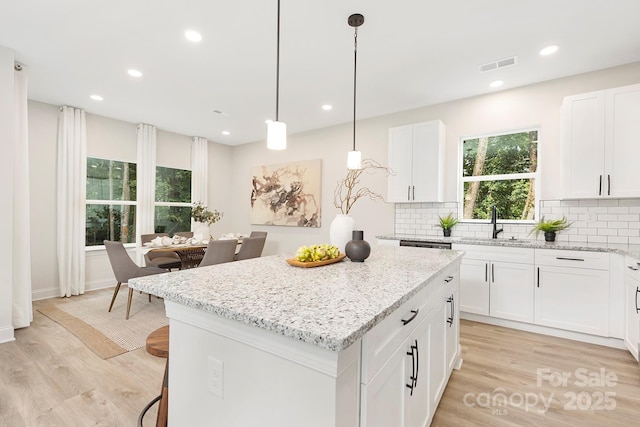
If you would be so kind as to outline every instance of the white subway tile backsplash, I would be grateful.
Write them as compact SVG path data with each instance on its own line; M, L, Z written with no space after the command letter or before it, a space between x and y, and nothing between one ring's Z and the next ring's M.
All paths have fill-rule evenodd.
M598 200L598 206L603 207L615 207L619 206L619 204L618 199L600 199L602 200Z
M619 243L640 244L640 199L586 199L584 200L544 200L540 202L540 216L550 219L566 217L572 224L570 228L557 234L557 241L604 243ZM442 237L442 230L436 226L439 215L444 216L452 212L456 217L458 204L454 202L440 203L396 204L395 233L400 234L434 237ZM474 222L462 222L455 227L452 234L455 237L463 237L490 238L492 229L491 224ZM531 232L534 224L499 223L504 231L498 238L505 239L512 237L520 239L535 239L535 234Z

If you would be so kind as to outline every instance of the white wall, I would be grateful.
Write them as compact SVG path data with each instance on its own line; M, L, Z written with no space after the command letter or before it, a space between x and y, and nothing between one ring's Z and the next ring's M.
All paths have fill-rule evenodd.
M5 200L5 207L0 210L0 222L5 225L13 223L12 201L13 197L13 141L14 118L13 96L14 92L14 55L12 50L0 46L0 148L6 161L0 169L0 200ZM14 340L14 330L12 324L12 259L13 233L12 227L3 231L3 241L5 242L0 249L0 343Z
M233 232L244 232L254 229L263 229L269 232L268 245L265 249L265 254L292 252L299 246L329 241L329 224L337 212L332 203L336 180L345 174L346 154L351 145L351 124L338 126L289 136L287 150L281 152L269 151L263 141L234 148L233 173ZM540 126L541 199L559 198L561 172L559 139L561 102L564 96L631 84L640 82L640 62L628 65L523 87L359 121L357 125L357 148L363 152L363 157L370 157L386 165L388 128L440 118L446 124L445 201L456 201L458 143L462 137L497 131ZM318 229L251 225L249 220L250 170L253 166L318 158L323 160L322 228ZM375 235L394 233L394 205L364 200L358 202L352 212L358 227L365 231L365 239L373 243ZM381 178L372 180L371 189L386 194L386 181Z
M352 145L351 123L288 136L288 149L280 152L266 150L264 141L231 148L211 141L209 147L209 207L224 212L223 220L213 226L213 233L244 232L260 229L270 232L264 254L291 253L300 245L329 242L329 224L338 211L333 205L333 193L336 183L346 172L346 154ZM439 119L445 123L447 130L445 199L449 201L456 201L457 151L460 137L486 132L541 125L541 199L559 198L560 163L559 148L560 105L564 96L640 82L640 62L629 65L486 95L359 121L357 131L357 147L365 156L386 163L388 128L417 122ZM34 299L58 294L55 254L55 172L57 121L57 106L29 101L32 227L32 274ZM322 159L322 225L320 229L291 227L251 225L249 221L251 181L251 167L265 164L276 164L309 159ZM103 117L87 114L88 155L135 161L136 125ZM394 233L394 204L360 200L352 210L357 226L365 231L365 239L373 243L376 235ZM158 162L175 162L174 167L183 167L189 158L191 137L158 130ZM88 288L111 285L110 268L103 254L92 254L86 258ZM381 174L364 178L372 190L385 194L387 181ZM1 290L2 301L7 300Z

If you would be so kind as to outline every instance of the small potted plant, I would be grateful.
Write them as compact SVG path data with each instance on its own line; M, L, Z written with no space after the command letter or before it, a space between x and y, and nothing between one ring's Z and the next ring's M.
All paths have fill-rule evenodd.
M537 238L540 233L544 233L545 241L550 242L555 242L556 233L567 228L571 225L564 216L560 219L552 220L545 220L543 215L540 221L536 224L529 234L535 232Z
M451 211L449 214L443 217L438 215L439 222L436 226L442 228L445 237L450 237L452 228L459 223L458 219L454 217Z
M209 226L219 221L222 217L223 213L216 210L211 211L202 202L195 202L191 209L191 218L195 221L194 228L194 238L196 234L200 234L202 239L207 240L211 237Z

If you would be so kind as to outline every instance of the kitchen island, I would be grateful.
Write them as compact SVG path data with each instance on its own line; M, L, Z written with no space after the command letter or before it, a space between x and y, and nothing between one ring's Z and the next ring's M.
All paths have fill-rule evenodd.
M365 263L342 262L317 268L299 268L288 265L284 254L134 279L130 283L130 287L164 298L171 327L169 369L169 425L246 426L422 426L431 419L453 367L460 364L457 298L461 252L410 248L375 247Z

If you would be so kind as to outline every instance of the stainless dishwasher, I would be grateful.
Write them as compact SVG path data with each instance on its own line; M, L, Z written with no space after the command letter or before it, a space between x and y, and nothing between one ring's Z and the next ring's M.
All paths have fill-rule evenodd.
M400 246L424 248L450 249L452 248L451 243L447 242L425 241L404 240L400 240Z

